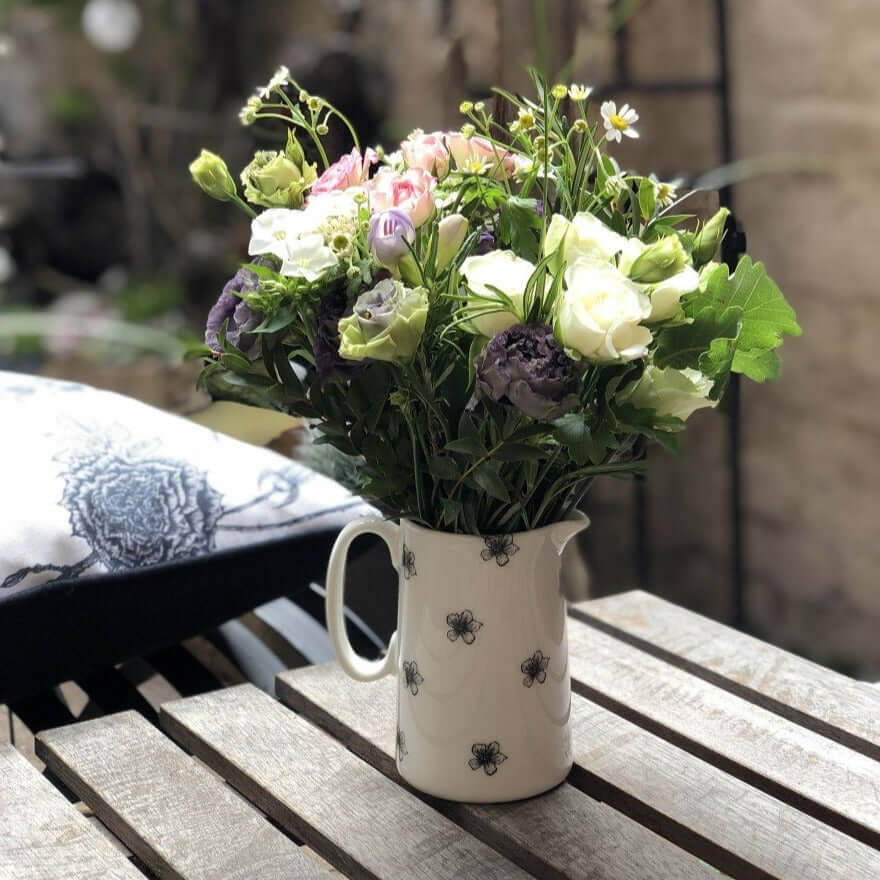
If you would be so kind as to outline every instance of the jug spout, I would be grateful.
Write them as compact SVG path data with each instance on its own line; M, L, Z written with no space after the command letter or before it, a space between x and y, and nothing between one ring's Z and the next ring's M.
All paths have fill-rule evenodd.
M554 524L551 528L551 539L560 556L571 538L589 526L590 522L588 517L579 511L575 511L568 519Z

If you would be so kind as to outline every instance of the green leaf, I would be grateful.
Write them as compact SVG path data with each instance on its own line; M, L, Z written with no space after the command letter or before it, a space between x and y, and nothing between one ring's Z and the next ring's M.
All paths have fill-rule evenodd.
M567 447L571 458L579 465L583 464L589 459L592 448L589 428L584 420L583 415L576 413L569 413L554 422L556 427L555 434L560 443Z
M498 229L500 238L509 244L518 255L532 262L537 262L539 251L539 231L542 227L542 222L536 211L536 199L511 196L501 207Z
M747 256L742 256L733 275L728 278L726 267L720 266L710 273L706 281L705 290L699 297L699 302L713 305L717 312L722 313L732 306L742 310L742 325L737 344L738 349L774 349L781 345L783 334L798 336L802 333L794 311L777 286L768 276L762 263L755 263Z
M464 437L450 442L444 447L446 451L473 456L478 458L486 454L487 450L478 437Z
M646 221L652 218L656 210L655 193L654 183L648 178L642 178L638 191L638 201L642 218Z
M431 474L441 479L451 480L456 478L459 474L459 469L454 460L451 458L443 456L436 456L428 459L428 467Z
M757 382L778 378L781 366L779 358L774 350L743 350L737 349L733 357L732 370L745 375Z
M503 444L493 456L493 458L499 461L517 461L542 460L546 457L547 453L539 447L528 443L512 442L508 441Z
M496 499L506 503L510 501L509 493L505 484L494 467L490 462L486 462L481 465L472 473L472 477L479 487L483 489L487 494Z
M707 306L692 318L692 322L664 329L658 336L658 342L654 357L655 365L662 368L671 367L678 369L691 368L716 370L706 374L713 377L724 369L725 362L729 365L740 329L742 311L738 308L730 308L720 315L711 306Z
M298 318L298 313L295 307L291 306L287 306L280 309L273 315L267 318L251 332L256 333L272 333L282 329L295 322Z

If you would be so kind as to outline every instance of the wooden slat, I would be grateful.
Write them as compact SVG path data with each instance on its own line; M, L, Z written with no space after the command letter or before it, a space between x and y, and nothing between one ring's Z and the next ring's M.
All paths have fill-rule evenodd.
M854 880L880 877L880 853L761 792L595 704L575 695L572 703L573 749L576 763L571 782L643 822L731 875L752 878L769 876L799 880ZM393 773L395 714L394 681L389 679L363 685L348 678L335 663L283 673L275 686L281 699L326 727L359 754L389 773ZM524 845L555 868L565 868L569 856L563 840L548 833L552 825L546 816L529 830L529 806L541 809L547 797L499 808L452 804L451 815L462 824L479 821L512 837L520 826L524 834ZM580 818L569 822L576 829L567 876L635 877L640 852L618 853L624 836L618 820L616 833L610 833L608 822L595 828ZM621 858L630 858L627 869L622 871ZM675 876L659 870L654 876Z
M251 880L322 876L319 869L299 848L219 780L186 755L142 717L130 711L42 733L37 736L38 752L51 770L92 809L101 820L150 869L161 876L191 880Z
M11 745L1 744L0 749L0 875L0 880L126 880L144 880L143 875L97 831L90 826L89 821L40 775Z
M165 704L160 712L161 725L184 746L214 768L261 809L348 876L363 877L483 878L518 878L527 876L509 861L351 753L347 748L249 684Z
M570 666L574 690L720 768L876 848L880 848L880 763L732 694L573 618L569 620Z
M716 876L716 872L651 831L566 783L541 797L503 805L461 804L436 800L437 806L464 828L489 843L537 876L618 880L622 878L683 878ZM399 781L394 761L396 716L394 682L390 679L364 684L349 679L335 663L289 671L279 676L275 689L283 702L315 721L385 774Z
M632 591L572 606L572 614L600 629L733 693L874 758L880 761L880 690L835 672L642 591Z

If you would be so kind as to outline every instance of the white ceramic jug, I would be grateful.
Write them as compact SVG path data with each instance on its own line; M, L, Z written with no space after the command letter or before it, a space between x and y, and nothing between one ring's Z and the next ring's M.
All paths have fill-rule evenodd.
M572 765L569 728L570 690L565 602L559 584L561 552L569 539L589 523L580 513L576 518L527 532L481 537L434 531L404 520L400 524L378 519L359 520L342 529L331 555L326 586L328 629L341 666L353 678L367 682L392 673L397 677L398 708L397 765L400 775L413 786L429 794L458 801L493 802L514 800L543 792L564 780ZM380 535L388 545L400 582L398 625L385 658L370 662L355 654L345 632L343 584L347 549L352 539L365 532Z

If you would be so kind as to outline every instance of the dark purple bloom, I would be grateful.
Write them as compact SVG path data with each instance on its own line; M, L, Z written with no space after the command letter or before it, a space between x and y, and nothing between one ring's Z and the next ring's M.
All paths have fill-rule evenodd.
M317 372L322 386L328 383L345 381L363 369L363 364L342 358L339 354L339 340L338 323L349 308L345 290L337 287L324 293L319 304L315 340L313 350Z
M225 286L215 305L211 308L206 322L205 343L214 351L221 352L218 334L225 321L227 325L226 335L229 342L237 347L251 358L258 350L258 341L251 331L263 321L263 314L255 311L241 298L241 294L256 291L259 285L259 278L252 270L241 268Z
M483 229L480 234L475 247L474 253L478 255L483 255L495 249L495 238L492 232L487 229Z
M475 360L477 372L477 387L482 394L497 402L509 402L533 419L551 421L578 406L581 383L573 368L573 364L555 338L550 326L518 324L495 335L488 344L484 353Z

